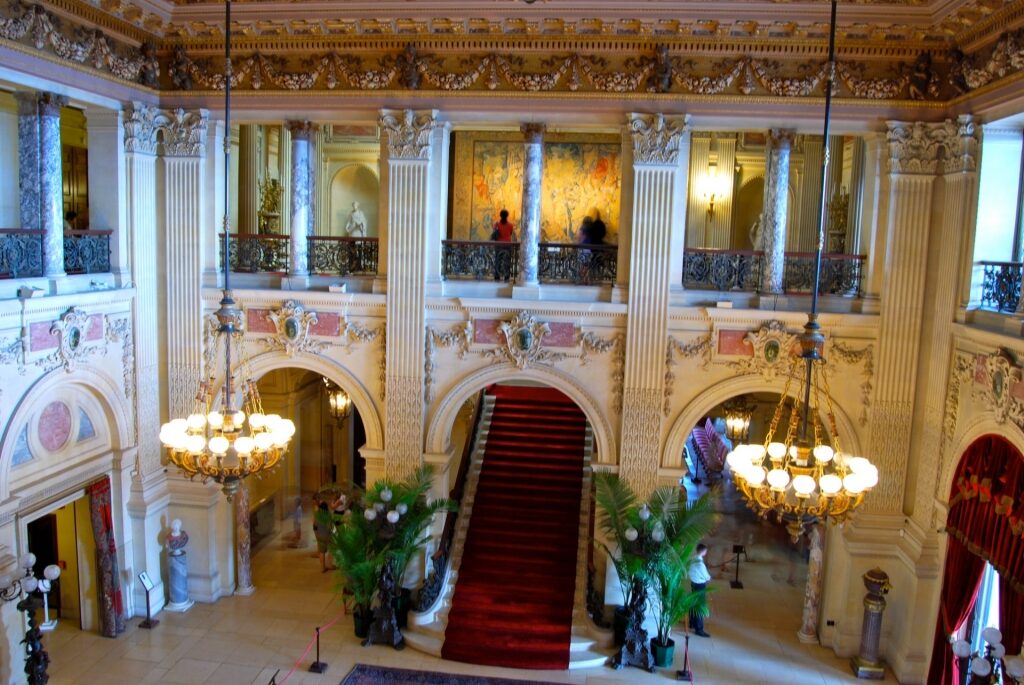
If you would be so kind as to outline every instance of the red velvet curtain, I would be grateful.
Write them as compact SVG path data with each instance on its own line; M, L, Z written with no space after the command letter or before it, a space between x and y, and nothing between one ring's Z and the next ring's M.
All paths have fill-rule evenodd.
M90 503L90 515L96 546L96 553L99 581L99 595L101 602L101 634L107 637L115 637L126 630L123 599L118 569L116 543L113 529L111 493L109 479L105 478L86 487Z
M949 638L967 619L974 607L983 573L985 561L955 539L949 538L938 617L931 662L927 682L934 685L959 685L960 681L956 660L952 652Z
M1001 585L1024 593L1024 456L1003 438L996 435L986 435L975 441L965 452L960 462L951 492L947 531L972 551L990 562L1000 575Z
M999 605L1000 627L1003 637L1003 643L1007 650L1007 654L1014 655L1020 654L1022 645L1024 641L1024 595L1001 583L1000 588Z

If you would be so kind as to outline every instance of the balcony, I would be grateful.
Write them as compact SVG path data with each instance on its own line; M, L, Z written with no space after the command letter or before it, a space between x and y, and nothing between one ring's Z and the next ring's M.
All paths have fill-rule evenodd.
M542 284L595 285L612 285L616 280L618 247L614 245L588 245L572 243L543 243L539 244L538 265L539 279ZM514 282L517 275L519 256L519 244L510 242L445 240L442 246L442 275L446 281L466 280L481 281Z
M43 245L45 232L40 229L0 229L0 279L41 277L43 273ZM108 273L111 269L111 230L90 230L64 231L64 270L68 275L102 273Z
M371 276L376 274L378 258L378 240L374 238L362 238L319 236L310 236L308 240L309 268L311 273L328 276ZM269 234L230 234L230 270L236 273L257 273L285 275L288 271L290 260L290 239L289 235Z
M764 259L764 253L760 251L687 248L684 253L683 272L683 286L687 289L701 290L759 292ZM863 267L866 257L862 255L834 254L823 254L819 295L829 294L845 297L861 297ZM783 288L787 294L810 294L813 288L815 264L815 253L803 252L786 252L785 257Z
M1016 311L1020 300L1021 292L1022 262L1010 262L980 261L975 264L982 269L981 295L980 304L981 308L1003 313L1012 313Z

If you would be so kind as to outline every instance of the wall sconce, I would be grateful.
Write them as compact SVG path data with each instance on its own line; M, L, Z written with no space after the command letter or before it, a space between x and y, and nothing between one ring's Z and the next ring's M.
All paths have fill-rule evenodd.
M340 428L351 413L352 404L350 396L344 390L337 386L327 378L323 378L327 394L330 414L337 422Z
M715 214L715 201L724 197L727 192L726 179L719 176L716 162L710 162L706 176L701 180L702 194L707 203L706 212L708 222L713 221Z

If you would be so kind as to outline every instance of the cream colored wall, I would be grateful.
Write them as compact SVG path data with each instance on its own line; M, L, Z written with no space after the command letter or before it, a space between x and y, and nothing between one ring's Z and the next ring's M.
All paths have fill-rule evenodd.
M96 564L96 545L91 522L89 504L87 498L81 498L73 503L74 522L77 533L77 549L78 581L80 601L80 625L82 630L92 632L98 631L100 626L100 614L98 584L98 570Z

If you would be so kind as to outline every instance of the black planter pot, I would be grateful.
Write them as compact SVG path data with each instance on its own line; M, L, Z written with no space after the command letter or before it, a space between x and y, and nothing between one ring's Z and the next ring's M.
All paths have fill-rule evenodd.
M411 607L411 590L407 588L401 588L400 593L395 596L393 600L393 606L395 610L397 624L399 629L405 629L407 625L408 614Z
M615 646L622 646L625 642L625 637L628 624L628 616L626 608L622 606L617 606L614 611L613 620L613 628L614 642Z
M373 612L371 609L357 606L353 612L354 630L356 638L367 638L369 634L370 628L373 622Z
M673 662L674 652L674 640L668 639L667 644L663 645L658 642L657 638L652 638L650 644L655 666L663 668L671 668Z

